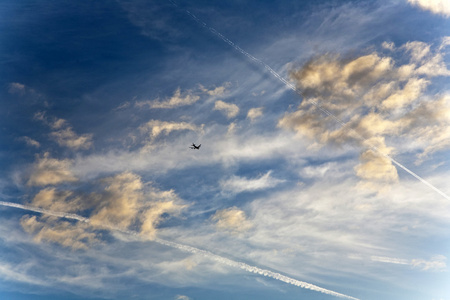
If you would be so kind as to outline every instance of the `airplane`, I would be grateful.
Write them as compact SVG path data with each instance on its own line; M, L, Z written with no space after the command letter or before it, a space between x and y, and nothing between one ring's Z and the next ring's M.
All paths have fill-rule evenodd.
M194 149L199 150L201 146L201 145L200 143L197 147L194 142L193 144L192 142L192 146L189 147L190 149Z

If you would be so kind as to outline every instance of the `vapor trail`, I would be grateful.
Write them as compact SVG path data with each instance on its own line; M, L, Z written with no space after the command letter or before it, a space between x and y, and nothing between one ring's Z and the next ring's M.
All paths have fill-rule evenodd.
M332 113L320 105L314 100L305 98L301 90L297 89L296 86L289 82L285 79L268 65L261 60L248 53L215 29L209 26L188 10L183 11L192 18L196 22L229 45L252 61L263 66L266 70L287 87L299 95L313 105L323 113L330 117L342 127L346 127L347 124ZM390 156L382 152L376 147L369 144L368 148L372 150L380 156L387 158L393 163L423 183L448 200L450 200L450 197L427 181L400 163ZM366 142L368 140L351 128L346 129L361 141ZM178 8L178 5L173 0L169 0L174 6Z
M60 212L56 212L44 209L16 203L0 201L0 205L3 206L18 208L24 210L36 212L53 216L61 218L72 219L79 221L87 223L91 221L89 219L75 214Z
M154 242L186 252L200 255L218 262L232 267L241 269L250 273L254 273L275 279L292 285L337 297L355 300L360 300L360 299L336 292L305 282L297 280L275 272L232 260L215 254L211 252L190 246L158 238L152 240ZM46 214L57 217L77 220L83 222L89 223L91 219L74 214L59 212L55 212L48 210L10 202L0 201L0 206L5 206ZM137 232L122 229L104 224L104 228L135 236L138 236Z
M249 265L245 263L235 261L212 253L208 251L199 249L194 247L181 244L160 239L156 238L154 241L161 244L178 249L182 251L201 255L201 256L209 258L218 262L232 267L239 268L250 273L254 273L268 277L290 284L301 287L302 288L311 290L337 297L355 300L359 300L360 299L350 296L346 295L323 288L312 284L297 280L281 274L272 271Z

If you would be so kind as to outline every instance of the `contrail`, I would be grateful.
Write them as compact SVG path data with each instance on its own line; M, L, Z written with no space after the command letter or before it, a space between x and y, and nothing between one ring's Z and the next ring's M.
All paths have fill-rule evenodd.
M300 281L278 273L272 271L249 265L245 263L232 260L212 253L208 251L185 245L157 238L152 241L154 241L161 244L178 249L182 251L200 255L211 259L223 264L238 268L251 273L254 273L268 277L290 284L303 288L319 292L333 296L348 299L358 300L360 299L350 296L346 295L323 288L306 282Z
M311 99L307 99L303 94L296 86L289 82L264 62L244 50L212 27L209 26L188 10L183 9L185 13L191 17L196 22L239 52L254 62L263 66L266 70L287 87L299 95L313 105L323 113L330 117L335 121L343 128L347 126L347 124L325 108L319 105L319 103ZM382 152L377 147L368 145L368 148L372 150L379 155L388 159L393 163L423 183L448 200L450 200L450 197L442 191L400 163L390 156ZM347 128L347 130L355 135L360 141L367 142L367 139L351 128ZM168 1L179 9L179 6L172 0Z
M272 271L249 265L245 263L235 261L215 254L211 252L190 246L158 238L152 239L152 241L181 251L200 255L218 262L232 267L241 269L250 273L254 273L275 279L292 285L326 294L337 297L355 300L360 300L360 299L323 288L306 282L300 281L290 277ZM74 214L59 212L55 212L48 210L10 202L0 201L0 206L5 206L46 214L57 217L77 220L82 222L89 223L91 219ZM133 231L125 230L115 227L106 225L103 227L116 231L135 236L138 236L138 233Z
M16 203L0 201L0 205L3 206L12 207L24 210L36 212L53 216L61 218L72 219L79 221L87 223L91 221L89 219L75 214L60 212L56 212L44 209Z

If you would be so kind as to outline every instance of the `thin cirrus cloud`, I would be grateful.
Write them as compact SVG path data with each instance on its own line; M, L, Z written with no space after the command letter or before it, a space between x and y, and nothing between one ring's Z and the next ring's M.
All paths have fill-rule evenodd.
M77 150L88 149L92 146L93 142L93 134L77 134L66 120L61 118L51 118L47 117L46 113L41 111L34 114L34 119L40 121L49 126L52 131L49 134L52 139L57 142L58 145L69 148L73 150Z
M173 95L169 98L162 101L158 100L154 100L138 101L135 102L135 107L141 108L146 107L154 109L160 108L161 109L171 109L182 106L186 106L191 105L195 103L201 99L200 95L207 95L213 97L219 96L224 94L226 89L229 85L227 82L225 85L217 87L210 89L205 88L203 85L199 85L198 90L188 90L182 93L180 88L176 89Z
M449 19L450 15L450 2L446 0L408 0L409 3L414 6L417 6L424 10L430 11L435 14L442 15Z
M285 181L284 180L278 179L271 176L272 171L268 171L268 172L256 178L249 179L244 177L234 176L220 182L220 185L223 190L234 193L248 192L261 190L265 189L272 188Z

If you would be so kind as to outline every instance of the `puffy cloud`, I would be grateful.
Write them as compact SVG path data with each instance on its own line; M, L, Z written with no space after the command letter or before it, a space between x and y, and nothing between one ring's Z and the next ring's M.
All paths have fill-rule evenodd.
M257 178L253 179L249 179L237 176L233 176L226 180L220 181L221 188L227 191L230 191L234 193L238 193L248 191L253 191L265 189L274 187L280 183L285 181L271 177L271 171L268 171L267 173Z
M180 88L178 88L172 97L166 100L162 101L154 100L156 101L139 101L134 104L138 107L148 106L151 108L173 108L181 106L189 105L193 104L199 100L201 98L197 95L195 95L190 91L189 91L184 95L182 97Z
M218 110L223 111L225 115L229 118L232 118L236 116L239 112L239 108L237 105L233 104L227 103L221 100L219 100L215 102L214 110Z
M35 242L48 241L58 243L65 247L69 247L73 249L86 249L89 245L100 241L97 237L96 233L90 232L87 224L83 223L72 224L72 223L59 219L48 217L38 217L25 215L21 220L21 225L26 232L33 234Z
M279 127L291 129L300 135L316 141L316 145L330 144L339 145L346 143L355 143L364 147L360 159L360 164L354 168L356 174L364 180L382 183L398 181L398 175L388 156L393 154L393 145L397 144L402 147L408 144L419 151L418 158L425 158L431 153L448 147L448 114L449 104L445 97L425 94L434 76L450 76L450 72L444 62L442 53L448 40L444 39L439 48L420 42L409 42L399 48L411 57L409 63L400 66L389 56L384 57L375 52L351 59L338 56L326 55L314 58L300 68L291 71L291 77L306 97L295 112L285 114L279 121ZM383 48L393 48L392 44L384 43ZM323 116L323 109L334 115ZM341 127L335 116L346 125ZM388 146L388 141L393 144Z
M77 225L57 218L44 216L38 217L23 217L21 224L25 231L34 235L36 242L46 240L76 249L86 248L91 244L100 240L94 229L108 229L135 230L146 238L153 239L156 235L158 226L164 219L177 215L186 207L173 191L161 191L144 184L139 176L130 172L127 172L99 180L104 189L97 192L83 195L74 191L61 191L54 188L45 188L38 192L32 200L30 205L54 211L80 214L84 215L88 214L89 222Z
M231 208L220 210L219 209L211 219L212 221L216 222L216 227L220 230L229 231L233 233L238 233L243 232L249 230L253 226L250 221L248 221L246 216L244 212L236 207L231 207Z
M73 192L69 191L59 191L53 187L48 187L39 191L35 196L32 201L32 205L37 207L46 209L51 211L60 212L75 212L80 210L84 207L83 203L79 197L74 197Z
M189 300L192 298L187 297L189 296L181 295L176 295L175 298L175 300Z
M246 117L252 121L259 117L263 115L263 108L261 107L257 107L259 108L251 108L248 112Z
M200 85L200 87L201 91L209 95L214 97L223 95L225 93L226 87L227 89L230 85L230 83L226 83L222 86L216 87L212 89L209 90L204 87L205 86Z
M67 159L60 160L56 159L50 157L50 155L47 151L42 157L37 156L36 161L32 168L31 174L27 183L28 185L33 186L41 186L59 184L65 182L72 182L77 181L77 178L73 175L71 171L72 161Z
M446 17L450 17L450 3L446 0L408 0L409 3L415 6L417 6L424 10L427 10L433 12L431 13L442 15Z
M193 124L185 122L169 122L156 120L152 120L140 126L139 129L142 133L150 132L151 138L155 138L163 133L166 135L173 131L185 130L198 131L202 130L203 126L197 126Z

